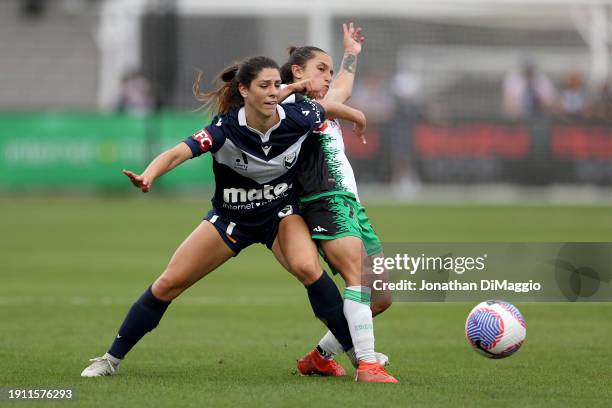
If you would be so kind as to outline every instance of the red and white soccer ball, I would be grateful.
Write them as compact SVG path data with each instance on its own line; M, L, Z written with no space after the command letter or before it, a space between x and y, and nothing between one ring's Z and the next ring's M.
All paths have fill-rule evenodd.
M490 358L499 359L507 357L515 353L520 348L524 341L526 336L526 323L520 311L513 305L504 301L494 300L490 300L481 303L474 307L467 317L465 328L467 338L472 347L483 356Z

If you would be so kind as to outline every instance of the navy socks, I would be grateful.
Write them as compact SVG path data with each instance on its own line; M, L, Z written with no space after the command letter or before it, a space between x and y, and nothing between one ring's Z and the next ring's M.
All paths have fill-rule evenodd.
M147 333L153 330L158 324L170 303L156 298L149 287L133 305L128 312L108 353L119 359L123 359L136 343Z
M149 287L133 305L128 312L120 328L117 336L108 351L111 356L122 359L145 334L156 328L170 303L156 298ZM306 288L313 311L316 317L323 321L342 346L345 351L353 347L351 336L343 310L343 299L336 285L325 271L320 278Z
M315 316L325 323L325 324L342 346L345 351L353 347L352 341L347 321L343 311L343 299L336 285L326 272L324 271L322 275L317 281L306 287L311 305Z

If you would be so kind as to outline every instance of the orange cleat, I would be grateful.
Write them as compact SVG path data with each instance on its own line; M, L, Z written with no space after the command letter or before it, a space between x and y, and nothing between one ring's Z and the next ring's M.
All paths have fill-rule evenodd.
M386 371L380 364L376 363L372 363L360 362L355 376L355 381L360 382L392 383L398 383L398 380L386 372Z
M297 362L297 367L300 374L305 376L310 375L333 376L342 376L346 375L345 369L338 363L334 360L330 360L323 358L316 349L314 349Z

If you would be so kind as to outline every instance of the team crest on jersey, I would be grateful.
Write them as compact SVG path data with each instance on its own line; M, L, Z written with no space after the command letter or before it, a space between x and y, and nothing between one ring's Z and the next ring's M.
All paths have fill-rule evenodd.
M199 145L202 152L206 152L210 150L213 144L213 138L204 128L197 133L193 135L192 136L193 139L198 142Z
M287 217L289 215L293 214L293 206L291 205L287 205L278 213L278 217L281 218Z
M248 158L244 152L243 152L241 158L236 158L234 164L234 169L239 169L245 171L249 170L248 169Z
M295 164L297 155L296 152L294 152L284 157L284 164L285 168L289 169Z

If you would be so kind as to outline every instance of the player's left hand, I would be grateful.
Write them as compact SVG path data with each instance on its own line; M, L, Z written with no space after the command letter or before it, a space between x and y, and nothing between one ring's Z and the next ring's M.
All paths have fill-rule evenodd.
M344 49L345 53L350 53L358 56L362 49L362 45L366 39L361 35L362 27L356 27L355 29L353 22L348 23L350 24L343 23L343 37Z
M121 171L127 176L135 187L139 188L141 191L145 193L149 192L153 182L143 175L139 175L131 171L125 169Z

